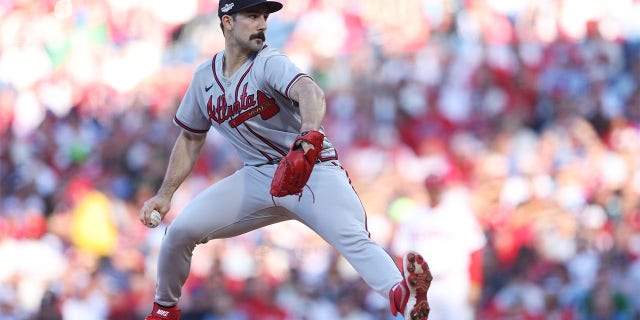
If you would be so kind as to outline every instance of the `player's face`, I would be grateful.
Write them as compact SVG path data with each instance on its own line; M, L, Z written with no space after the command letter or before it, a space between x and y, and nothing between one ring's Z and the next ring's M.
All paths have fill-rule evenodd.
M263 47L265 40L265 32L267 28L267 20L269 13L266 7L257 6L257 7L251 9L237 14L234 26L233 34L235 39L240 46L252 52L257 52Z

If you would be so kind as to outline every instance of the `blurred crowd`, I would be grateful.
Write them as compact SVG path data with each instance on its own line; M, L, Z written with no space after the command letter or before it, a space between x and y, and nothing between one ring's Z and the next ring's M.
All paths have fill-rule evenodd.
M371 236L397 258L407 246L425 247L425 258L439 271L434 282L448 277L447 270L465 270L480 265L480 274L469 271L463 302L471 306L477 319L637 319L640 315L640 24L640 0L535 0L523 1L477 0L283 0L285 8L269 18L268 44L285 52L326 90L328 114L324 125L365 206ZM161 183L171 147L178 131L171 120L195 67L224 46L216 15L217 0L156 1L90 0L0 0L0 319L141 319L152 307L155 279L155 260L165 226L197 192L241 166L228 144L212 131L195 170L175 195L172 210L161 226L149 230L138 221L139 208ZM285 222L246 234L198 246L181 302L184 319L392 319L386 299L370 291L344 259L298 222ZM442 210L409 239L403 230L429 212L429 181L435 175L441 189L465 205L466 219ZM453 318L432 302L435 320Z

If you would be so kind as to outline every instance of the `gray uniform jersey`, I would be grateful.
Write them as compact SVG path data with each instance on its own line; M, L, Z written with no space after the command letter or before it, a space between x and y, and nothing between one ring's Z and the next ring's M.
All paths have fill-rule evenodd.
M224 77L222 72L224 51L218 53L211 59L199 66L174 118L175 123L191 133L205 134L212 126L234 146L245 165L257 165L274 162L285 156L301 128L301 119L298 104L289 97L289 91L294 83L306 75L285 56L277 51L266 46L252 58L248 60L230 77ZM336 151L326 137L320 157L321 161L337 158ZM324 133L323 128L319 130Z

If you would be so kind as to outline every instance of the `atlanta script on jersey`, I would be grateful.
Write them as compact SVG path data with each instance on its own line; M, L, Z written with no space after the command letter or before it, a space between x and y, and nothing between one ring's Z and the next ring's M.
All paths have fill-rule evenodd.
M247 165L257 165L276 162L287 154L291 145L298 135L301 125L301 119L298 105L289 96L289 90L300 78L308 76L302 72L286 56L266 46L251 59L249 59L230 77L224 77L222 71L224 51L217 54L212 58L198 67L174 118L174 122L187 131L197 134L206 134L210 127L214 127L217 131L228 139L238 152L240 159ZM324 139L319 159L324 160L336 158L336 151L328 140ZM320 128L320 132L324 133L324 129Z

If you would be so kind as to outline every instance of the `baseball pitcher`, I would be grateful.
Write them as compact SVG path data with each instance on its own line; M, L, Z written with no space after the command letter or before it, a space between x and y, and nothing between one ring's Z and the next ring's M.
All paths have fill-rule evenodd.
M169 210L173 194L190 173L204 144L208 130L213 127L234 146L245 166L199 193L170 224L162 241L158 264L157 284L153 308L146 320L177 320L180 316L179 302L181 291L189 273L192 255L196 245L212 240L236 236L278 222L294 219L308 226L335 248L348 260L370 287L390 299L390 310L395 315L400 313L407 319L427 319L429 311L427 293L432 277L426 262L417 252L405 253L402 272L383 248L370 239L366 226L365 211L321 124L326 111L324 94L320 87L285 56L264 44L268 16L284 6L279 2L260 0L219 0L218 13L226 47L198 67L174 117L174 123L182 129L173 146L163 182L156 195L145 202L140 212L140 221L146 225L152 222L151 215L155 209L163 218Z

